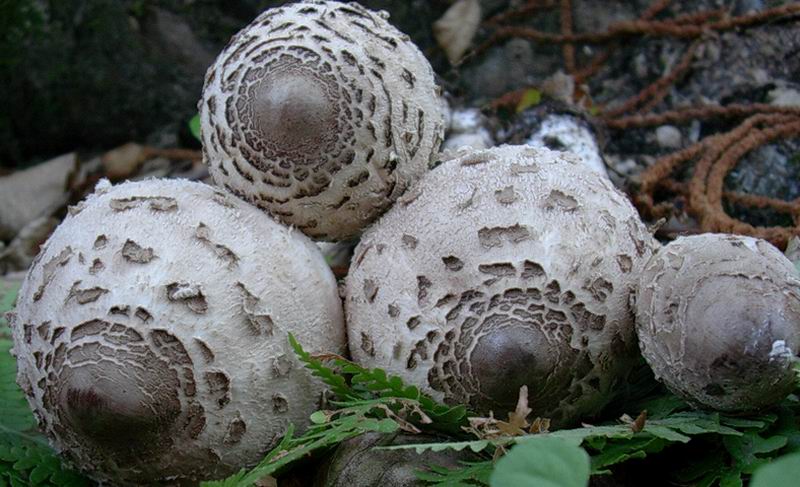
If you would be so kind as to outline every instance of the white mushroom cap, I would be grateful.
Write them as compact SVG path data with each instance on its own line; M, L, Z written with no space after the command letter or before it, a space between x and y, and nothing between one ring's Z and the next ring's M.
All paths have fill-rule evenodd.
M43 429L58 452L97 479L117 485L152 483L175 478L193 480L222 477L259 460L292 422L302 429L316 406L323 387L298 363L286 337L291 331L310 352L341 352L345 346L344 325L335 280L316 246L301 233L279 225L256 208L207 185L181 180L149 180L111 187L106 183L73 211L49 239L23 283L12 323L20 383Z
M444 123L441 102L431 66L411 40L388 23L385 12L374 13L357 4L312 0L267 10L235 36L207 73L200 109L204 156L215 182L319 240L342 240L358 235L361 229L387 209L427 168L443 137Z
M648 263L642 274L636 301L637 327L642 353L656 375L668 388L694 405L729 412L748 412L774 404L790 393L795 387L793 364L800 349L800 281L790 261L768 242L750 237L719 234L704 234L678 239L661 248Z
M629 201L606 180L583 165L575 156L523 146L507 146L465 153L430 172L364 235L356 251L347 281L346 302L349 341L352 357L365 366L383 368L449 403L464 403L482 413L493 409L498 415L514 409L521 385L528 385L533 414L552 418L556 424L566 424L597 411L613 397L613 389L636 361L637 353L629 299L639 273L655 244Z

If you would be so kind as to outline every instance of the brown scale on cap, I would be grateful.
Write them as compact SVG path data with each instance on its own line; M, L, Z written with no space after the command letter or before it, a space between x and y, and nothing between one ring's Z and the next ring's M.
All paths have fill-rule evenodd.
M200 107L204 157L216 182L315 239L340 240L355 236L392 204L425 171L441 142L444 126L441 102L430 64L408 38L388 23L386 13L369 11L357 4L309 0L266 11L236 35L208 72Z
M702 234L678 239L661 248L650 260L642 273L636 301L637 330L643 355L655 373L671 390L696 406L732 413L752 412L777 403L795 388L794 362L800 349L800 280L791 262L779 251L766 241L749 237L720 234Z

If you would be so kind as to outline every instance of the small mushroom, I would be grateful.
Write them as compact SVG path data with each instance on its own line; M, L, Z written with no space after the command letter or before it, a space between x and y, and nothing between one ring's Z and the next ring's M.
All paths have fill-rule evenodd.
M599 411L613 396L615 388L637 361L633 314L628 302L640 271L656 245L626 197L575 157L553 151L522 146L505 146L488 150L464 152L431 171L366 233L357 247L346 283L346 309L350 350L355 360L368 367L379 367L400 376L446 403L467 405L480 413L514 411L521 385L527 385L533 415L550 418L556 425L570 424Z
M405 450L381 450L380 447L434 442L437 438L421 435L367 433L341 443L327 460L319 466L313 487L419 487L429 484L418 479L415 471L425 470L432 465L454 469L461 465L459 461L476 460L465 452L446 451L418 454L413 449Z
M302 428L317 405L323 386L298 363L286 337L290 331L309 351L341 353L346 345L336 282L318 249L308 238L277 223L256 208L207 185L181 180L149 180L111 187L104 181L93 195L73 209L45 245L22 285L12 322L19 381L42 428L58 452L95 479L114 485L138 485L180 480L185 483L226 476L259 460L291 422Z
M372 12L355 3L310 0L267 10L236 35L208 71L200 108L204 156L215 182L318 240L342 240L358 235L363 227L379 216L426 170L443 137L444 124L442 106L431 65L409 38L389 24L385 12Z
M766 241L742 236L714 234L679 238L660 249L647 264L642 274L636 300L637 328L642 354L657 376L672 391L696 406L731 413L746 413L767 407L785 398L795 387L794 362L800 346L800 281L790 261Z

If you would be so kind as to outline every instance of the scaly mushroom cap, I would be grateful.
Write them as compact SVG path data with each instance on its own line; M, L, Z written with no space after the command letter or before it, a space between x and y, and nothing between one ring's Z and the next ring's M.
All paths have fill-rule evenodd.
M552 419L557 424L567 424L594 413L613 397L614 385L625 377L637 355L629 297L654 243L631 204L611 183L582 165L575 156L522 146L506 146L463 154L431 171L364 235L356 251L347 281L346 311L351 354L362 365L382 368L403 378L451 404L467 404L478 412L503 414L514 409L521 385L527 385L534 414Z
M431 66L410 39L387 22L387 14L372 12L354 3L305 1L266 11L235 36L208 71L200 107L204 156L216 183L319 240L340 240L353 237L391 205L407 186L421 176L442 141L444 126L442 107Z
M177 478L189 481L225 476L260 459L291 423L303 427L316 406L323 387L298 363L286 337L290 331L309 351L342 351L345 345L344 326L335 280L316 246L301 233L283 227L255 208L210 186L181 180L150 180L116 186L99 185L97 192L75 208L47 242L24 281L12 321L19 381L40 424L58 452L94 477L116 485L152 483Z
M790 261L774 247L765 241L748 237L718 234L703 234L678 239L661 248L646 266L642 274L636 301L637 327L642 353L657 377L671 390L696 406L733 413L754 411L778 402L793 390L795 383L793 361L800 348L800 281Z

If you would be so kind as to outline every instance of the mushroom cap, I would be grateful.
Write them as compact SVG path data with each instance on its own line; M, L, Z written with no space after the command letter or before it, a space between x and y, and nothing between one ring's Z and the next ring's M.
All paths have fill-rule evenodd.
M344 323L335 280L316 246L308 238L277 223L255 207L208 185L181 180L149 180L110 187L106 181L68 216L48 240L22 285L12 326L19 382L42 428L57 451L96 479L118 485L140 485L175 479L190 481L225 476L259 460L292 422L302 429L315 409L323 386L298 363L286 337L291 331L309 351L339 353L345 349Z
M642 354L657 376L669 389L695 406L732 413L749 412L769 406L783 399L795 387L794 359L800 348L800 281L790 261L768 242L750 237L719 234L703 234L677 239L661 248L647 264L642 274L636 300L637 330Z
M343 240L354 236L386 210L425 170L443 139L444 121L441 102L430 64L410 39L388 23L386 13L370 11L353 2L305 1L265 11L232 39L207 72L200 109L204 158L216 183L318 240Z
M528 385L530 405L535 415L551 418L555 424L568 424L595 413L613 398L614 387L638 360L629 298L645 261L650 257L655 242L624 195L570 154L523 146L505 146L488 150L464 152L431 171L366 233L357 247L346 283L346 310L350 350L355 360L368 367L379 367L400 376L446 403L466 404L479 413L514 411L521 385Z

